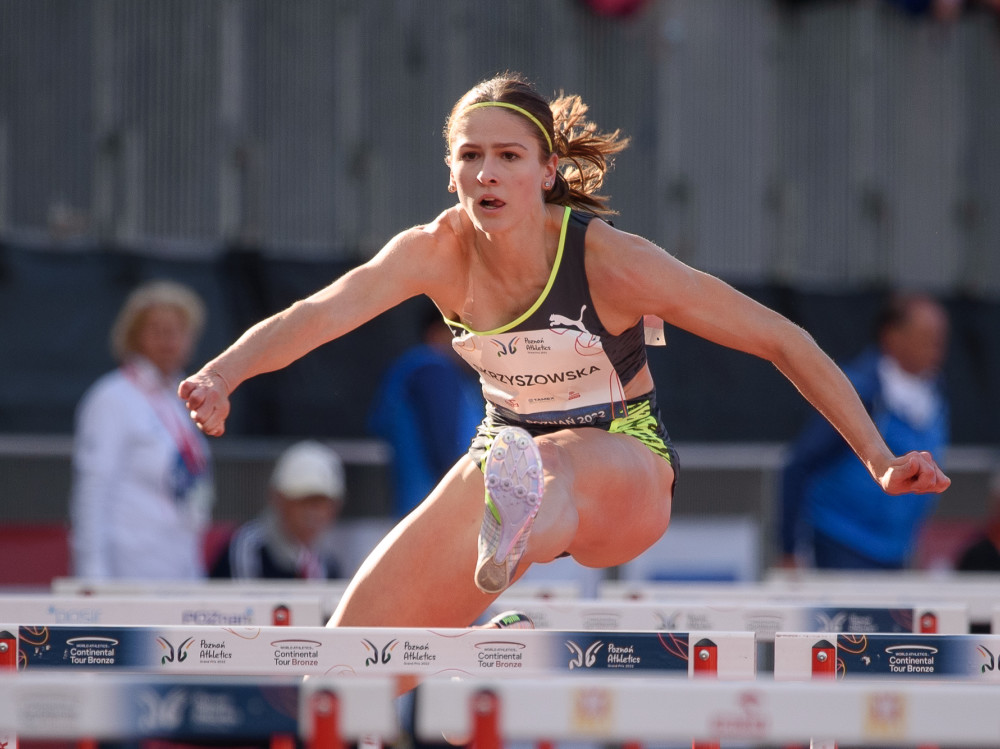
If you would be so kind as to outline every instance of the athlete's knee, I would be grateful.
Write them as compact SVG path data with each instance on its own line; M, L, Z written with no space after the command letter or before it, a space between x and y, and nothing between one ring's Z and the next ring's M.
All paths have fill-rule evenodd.
M546 480L545 488L547 492L551 486L572 488L578 479L577 467L578 455L574 455L574 447L572 442L567 443L560 439L561 432L536 438L536 443L538 447Z
M545 473L555 476L561 476L565 474L568 468L568 463L565 456L565 448L556 440L547 435L534 438L541 457L543 469Z

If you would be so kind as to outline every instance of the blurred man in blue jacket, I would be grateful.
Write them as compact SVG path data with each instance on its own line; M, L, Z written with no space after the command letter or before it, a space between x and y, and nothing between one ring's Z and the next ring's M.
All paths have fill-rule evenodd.
M394 498L392 512L396 519L403 517L419 505L460 456L466 452L486 411L480 384L452 348L451 332L437 308L428 303L422 307L421 320L422 342L408 349L393 362L382 378L368 416L369 432L387 441L394 450L393 464Z
M837 432L817 415L811 419L795 442L782 476L780 534L783 567L812 564L821 569L900 569L907 567L924 521L934 510L937 495L885 495ZM844 369L890 448L897 454L912 450L924 450L940 456L949 439L949 414L940 374L948 346L949 322L944 308L934 298L920 294L893 295L880 313L876 325L876 343Z

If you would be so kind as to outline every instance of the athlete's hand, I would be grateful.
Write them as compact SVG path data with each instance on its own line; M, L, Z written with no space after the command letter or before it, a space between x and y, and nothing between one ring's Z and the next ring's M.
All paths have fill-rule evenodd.
M950 486L951 481L938 466L929 452L923 451L912 451L891 461L884 473L877 479L885 492L892 495L911 493L941 493Z
M225 421L230 411L229 390L228 384L221 374L211 369L204 369L182 381L178 389L178 395L184 401L192 419L201 431L207 435L218 437L225 433Z

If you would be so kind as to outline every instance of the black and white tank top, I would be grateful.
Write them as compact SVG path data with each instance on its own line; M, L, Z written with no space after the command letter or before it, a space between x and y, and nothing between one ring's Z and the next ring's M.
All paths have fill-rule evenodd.
M475 331L458 322L447 321L453 333L453 348L479 373L487 406L501 412L507 421L535 424L587 425L610 421L624 415L624 386L645 366L646 358L643 321L615 337L608 332L595 312L585 270L585 234L593 216L566 208L557 253L546 287L533 305L514 321L490 331Z

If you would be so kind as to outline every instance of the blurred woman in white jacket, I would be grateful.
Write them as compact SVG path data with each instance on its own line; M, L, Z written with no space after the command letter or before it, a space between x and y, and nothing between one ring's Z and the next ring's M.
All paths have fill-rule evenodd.
M193 424L175 394L203 327L205 314L203 301L188 287L169 281L154 281L136 288L125 301L111 332L111 348L120 367L102 376L90 387L77 408L73 458L73 482L70 506L73 574L91 579L196 579L205 576L202 542L214 497L209 451L206 439Z

